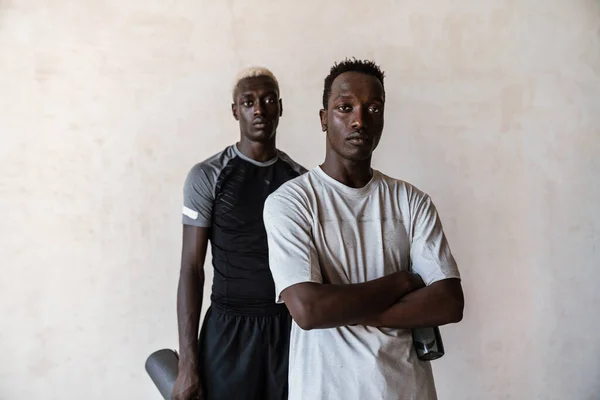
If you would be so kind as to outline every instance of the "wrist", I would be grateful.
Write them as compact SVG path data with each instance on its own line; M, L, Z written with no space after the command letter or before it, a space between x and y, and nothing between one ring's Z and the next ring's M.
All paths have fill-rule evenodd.
M381 319L381 314L385 312L384 310L383 312L377 313L371 316L365 321L364 321L363 325L375 327L379 327L382 326Z
M193 372L198 372L198 363L196 357L189 357L181 356L178 363L178 367L179 371L188 373Z

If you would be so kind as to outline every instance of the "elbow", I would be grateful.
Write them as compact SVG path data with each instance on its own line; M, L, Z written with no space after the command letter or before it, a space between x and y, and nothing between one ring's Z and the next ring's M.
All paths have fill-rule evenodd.
M452 314L450 323L457 323L462 321L463 317L463 309L461 308L456 310Z
M310 331L308 330L316 329L319 327L317 314L314 312L315 306L312 301L308 300L303 300L296 298L290 301L286 301L286 304L291 315L294 320L299 327L303 330Z
M309 331L318 327L317 321L314 317L314 313L312 312L312 308L310 304L302 303L301 304L297 304L294 310L290 310L290 313L296 323L302 330Z
M461 284L455 284L452 291L450 291L446 297L446 303L448 307L447 312L449 319L448 323L457 323L463 320L464 304L464 294L460 285Z
M309 331L316 328L315 324L311 321L309 320L299 319L295 319L295 320L297 324L301 329L305 331Z
M204 271L203 264L196 263L192 262L182 262L180 270L180 281L197 281L204 284L205 276Z
M315 329L320 329L328 327L330 322L328 316L326 304L324 304L322 293L316 290L322 286L321 284L308 283L304 284L299 284L282 291L281 296L296 324L303 330L309 331Z
M455 301L448 313L449 315L449 319L448 323L457 323L461 321L462 321L463 317L464 307L464 301Z

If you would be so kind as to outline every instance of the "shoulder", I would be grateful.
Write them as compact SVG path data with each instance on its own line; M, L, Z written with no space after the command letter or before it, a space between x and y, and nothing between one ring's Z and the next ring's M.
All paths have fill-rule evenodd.
M233 146L229 146L221 151L194 165L189 171L186 178L186 182L189 183L200 181L206 181L206 180L214 182L220 173L224 168L236 155L233 149Z
M280 197L292 196L293 197L307 197L311 193L315 191L315 170L310 170L305 173L286 182L279 187L276 191L271 194L271 196Z
M310 207L310 200L315 190L315 183L314 170L310 170L303 174L286 182L270 195L268 197L265 203L265 209L284 208L300 208L307 212Z
M389 190L393 192L400 197L411 200L411 202L415 201L420 202L430 197L429 195L414 185L406 181L399 179L391 177L379 171L375 171L380 175L382 186Z
M288 155L284 152L278 149L278 158L283 162L288 165L299 175L301 175L307 172L307 169L303 166L295 161Z

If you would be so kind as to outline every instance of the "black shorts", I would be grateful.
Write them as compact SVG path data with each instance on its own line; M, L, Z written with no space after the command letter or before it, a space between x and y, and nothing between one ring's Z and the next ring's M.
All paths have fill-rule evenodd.
M206 400L286 400L288 396L288 374L289 342L291 326L291 318L285 307L279 314L263 316L241 316L224 314L211 306L208 310L202 326L199 347L204 391Z

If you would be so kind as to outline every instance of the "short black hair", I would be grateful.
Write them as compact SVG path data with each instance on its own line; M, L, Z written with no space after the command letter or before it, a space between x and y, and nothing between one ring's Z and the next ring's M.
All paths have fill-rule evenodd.
M334 63L333 67L331 67L329 74L325 79L324 83L323 100L323 108L327 109L333 81L341 74L347 72L358 72L373 76L379 80L384 88L384 80L385 74L375 62L368 60L358 60L354 57L350 59L347 58L343 61ZM384 96L385 94L385 87L384 89Z

